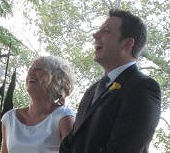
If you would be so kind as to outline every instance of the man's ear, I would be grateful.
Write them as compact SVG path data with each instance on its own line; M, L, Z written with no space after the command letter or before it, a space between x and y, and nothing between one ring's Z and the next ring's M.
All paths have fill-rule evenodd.
M128 50L132 50L134 46L135 41L134 38L127 38L125 47L127 51Z
M124 39L124 46L123 44L124 48L123 46L124 50L123 48L123 55L124 53L127 57L127 54L132 55L132 51L134 46L135 40L134 42L134 38L128 38Z

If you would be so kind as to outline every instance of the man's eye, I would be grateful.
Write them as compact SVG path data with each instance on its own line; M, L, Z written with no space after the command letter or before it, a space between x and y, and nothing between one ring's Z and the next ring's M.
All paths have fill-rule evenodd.
M102 32L105 33L110 33L109 29L103 29Z

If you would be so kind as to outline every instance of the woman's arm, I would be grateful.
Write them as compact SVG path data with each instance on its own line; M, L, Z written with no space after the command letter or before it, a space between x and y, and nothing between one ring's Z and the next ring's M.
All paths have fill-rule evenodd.
M7 149L6 140L5 127L2 123L2 153L8 153Z
M73 128L73 126L75 119L73 116L66 116L64 117L60 120L59 127L60 132L62 140L65 138L63 137L65 137L70 133Z

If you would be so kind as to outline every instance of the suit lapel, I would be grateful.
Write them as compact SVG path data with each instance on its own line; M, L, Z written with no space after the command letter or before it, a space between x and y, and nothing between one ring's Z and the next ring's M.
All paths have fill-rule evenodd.
M108 94L110 93L109 89L112 85L113 83L113 81L103 93L101 93L101 94L95 101L93 105L91 107L89 111L87 112L86 113L85 117L83 117L83 120L76 129L75 128L73 133L75 134L78 130L86 121L95 111L98 107L102 103L104 102L103 98ZM129 79L134 73L135 72L137 71L137 67L135 63L134 65L131 66L121 73L114 82L119 83L121 85L121 89L120 89L121 91L123 87L127 80L129 80ZM116 92L116 90L113 92L112 90L112 96L116 96L121 92ZM88 101L89 104L91 100L92 99L86 101Z
M97 84L98 83L94 84L91 88L86 91L83 97L79 106L77 115L76 116L76 120L74 126L74 131L78 131L77 130L84 120L85 116L88 111L89 105L90 105L93 98L94 94Z

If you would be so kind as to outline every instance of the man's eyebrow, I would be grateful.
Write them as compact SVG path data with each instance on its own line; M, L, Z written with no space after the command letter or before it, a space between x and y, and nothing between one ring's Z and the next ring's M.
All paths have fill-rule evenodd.
M105 24L101 25L100 29L106 28L107 26L108 25Z
M100 30L106 29L110 29L111 28L107 25L105 25L101 27Z

